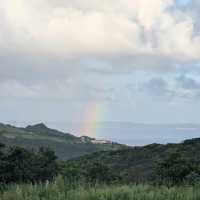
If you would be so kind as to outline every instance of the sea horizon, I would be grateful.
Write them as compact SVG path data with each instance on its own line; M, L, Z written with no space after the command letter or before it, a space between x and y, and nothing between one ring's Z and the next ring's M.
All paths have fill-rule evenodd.
M43 123L49 127L49 128L56 129L65 133L69 133L76 136L80 137L85 135L93 138L111 140L111 141L132 146L142 146L154 143L164 144L171 143L178 143L188 139L200 137L200 124L196 123L142 123L138 123L123 121L115 121L93 122L59 122L37 121L19 121L18 122L14 121L5 121L1 123L13 125L19 127L25 127L29 125L35 125L33 124Z

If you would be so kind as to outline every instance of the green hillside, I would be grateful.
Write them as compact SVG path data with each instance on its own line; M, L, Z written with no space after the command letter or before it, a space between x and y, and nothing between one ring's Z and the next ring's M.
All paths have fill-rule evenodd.
M39 149L39 147L49 147L54 150L56 154L60 160L66 160L88 154L104 150L116 150L125 147L116 143L108 144L92 144L92 138L86 137L77 137L68 133L64 133L57 130L52 129L48 128L45 124L41 123L32 126L28 126L25 128L21 128L15 127L10 125L0 124L0 142L9 145L15 145L23 147L29 149Z
M187 140L179 144L169 144L165 145L157 144L153 144L142 147L138 147L113 151L97 152L93 154L85 156L75 159L68 161L67 164L70 167L74 167L82 170L87 169L92 165L96 163L101 163L109 167L114 172L122 177L125 182L143 182L150 181L154 179L154 175L155 167L157 163L168 157L172 152L178 152L185 156L191 163L195 163L200 164L200 139L193 139L191 140Z

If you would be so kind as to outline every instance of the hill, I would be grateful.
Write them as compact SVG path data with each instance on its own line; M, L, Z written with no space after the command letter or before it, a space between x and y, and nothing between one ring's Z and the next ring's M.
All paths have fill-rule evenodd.
M77 137L71 134L48 128L45 124L42 123L30 126L30 125L24 128L21 128L13 126L0 123L0 142L9 145L15 145L23 147L27 149L38 149L41 147L49 147L54 150L56 154L60 160L66 160L88 154L100 151L111 150L115 150L126 147L125 146L115 143L110 142L108 143L97 142L99 141L94 139L86 136L81 137Z
M165 145L157 144L153 144L142 147L137 147L113 151L97 152L93 154L85 156L75 159L73 159L67 162L67 166L77 168L82 170L87 169L92 165L96 163L102 163L110 168L114 172L119 175L123 178L125 182L143 182L153 180L154 176L155 167L158 162L168 157L170 153L178 151L191 161L200 164L200 138L195 139L187 140L179 144L169 144Z

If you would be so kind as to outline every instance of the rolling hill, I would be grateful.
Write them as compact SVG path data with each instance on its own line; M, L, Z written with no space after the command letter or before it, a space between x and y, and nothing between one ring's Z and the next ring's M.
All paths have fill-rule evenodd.
M23 147L29 149L37 149L41 147L49 147L54 150L56 154L60 160L66 160L88 154L100 151L109 150L115 150L123 148L128 148L124 146L116 143L111 142L98 144L99 143L95 139L85 136L81 137L77 137L71 134L48 128L45 124L42 123L30 126L30 125L24 128L21 128L13 126L0 123L0 142L9 145L15 145Z
M71 160L66 163L69 167L74 167L83 170L88 168L95 163L101 163L109 167L114 172L122 177L123 177L124 181L129 182L143 182L153 180L154 176L155 167L158 162L166 158L173 152L179 152L185 156L190 162L194 162L200 165L200 138L195 139L187 140L183 142L178 144L169 144L165 145L159 144L153 144L141 147L137 147L113 151L97 152L90 155L84 156Z

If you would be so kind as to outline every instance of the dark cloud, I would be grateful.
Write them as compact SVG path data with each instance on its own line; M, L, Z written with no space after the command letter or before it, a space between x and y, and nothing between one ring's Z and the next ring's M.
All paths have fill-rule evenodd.
M176 81L176 86L178 89L179 87L182 92L184 97L190 99L194 99L199 100L200 94L200 82L194 77L189 76L185 75L180 75L182 76L177 77L175 81Z
M172 97L174 93L170 88L168 82L162 78L156 77L157 78L153 78L146 82L142 84L141 88L140 86L141 91L145 92L149 95L163 98L166 98L166 100L171 97Z
M187 90L199 90L200 92L200 82L197 81L193 78L182 75L177 78L176 79L177 82L180 87Z

